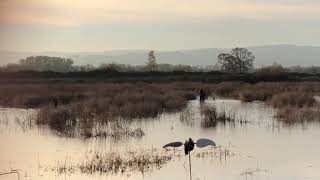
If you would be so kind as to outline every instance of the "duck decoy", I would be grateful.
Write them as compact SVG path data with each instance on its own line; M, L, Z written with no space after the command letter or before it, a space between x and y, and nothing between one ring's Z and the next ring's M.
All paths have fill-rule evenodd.
M200 139L198 139L195 143L192 138L189 138L189 139L184 142L186 143L178 142L172 142L165 145L164 144L163 148L174 147L174 148L178 147L182 147L180 146L184 145L184 149L185 155L189 155L189 166L190 180L192 180L191 171L191 158L190 154L194 149L195 145L199 148L203 148L209 146L216 146L216 143L213 141L209 139L204 138Z

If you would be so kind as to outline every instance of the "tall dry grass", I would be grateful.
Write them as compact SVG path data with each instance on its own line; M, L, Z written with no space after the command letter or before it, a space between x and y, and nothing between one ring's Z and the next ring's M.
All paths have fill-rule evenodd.
M218 96L223 97L239 99L245 102L260 101L270 101L273 97L275 95L284 93L297 92L304 94L315 95L320 95L320 82L262 82L255 84L244 83L238 82L226 82L224 83L214 84L209 87L214 94Z
M112 122L119 122L119 120L129 122L133 119L139 119L149 117L155 117L164 111L168 112L181 110L186 107L188 100L195 99L197 91L200 85L197 83L170 83L162 84L140 83L107 83L105 84L60 84L56 85L40 84L30 84L23 87L23 88L18 85L9 85L0 87L0 92L4 92L0 96L0 103L4 106L12 107L39 108L39 112L36 121L38 125L47 126L56 131L69 135L77 131L86 137L108 135L116 133L105 132L97 131L96 127L104 127ZM139 132L132 130L123 132L119 129L120 134L138 134L132 132ZM127 127L121 126L122 129L128 129Z
M37 108L45 105L58 103L59 104L68 104L74 101L80 100L84 99L88 97L89 87L85 85L77 84L67 85L69 84L4 84L0 86L0 105L5 107L28 108Z
M199 88L202 87L206 92L209 95L239 99L246 102L259 101L265 101L277 108L287 107L288 105L301 108L306 106L310 107L314 106L314 100L309 97L320 94L320 82L263 82L255 84L251 84L242 82L227 82L216 84L207 84L187 82L161 83L139 83L84 83L86 84L67 83L45 84L46 83L34 84L5 84L0 86L0 105L9 107L40 108L37 122L42 125L46 124L58 131L71 131L73 126L84 127L86 133L95 126L92 121L97 122L102 125L106 122L121 118L128 122L132 119L150 117L155 117L164 112L176 111L185 108L188 100L195 99Z
M280 120L284 122L302 122L314 120L318 121L316 116L320 115L319 110L319 104L314 97L320 94L320 82L263 82L255 84L242 83L238 82L226 82L224 83L216 84L209 86L214 94L221 97L233 98L238 99L244 102L261 101L265 102L271 105L277 109L277 113L276 117ZM210 111L205 109L204 115L205 113L209 118L204 119L204 126L215 126L217 123L217 119L216 121L217 114L214 114L214 110Z
M219 124L217 123L221 123L225 125L227 123L235 123L236 121L236 119L235 114L229 113L231 112L227 113L225 110L220 112L217 111L216 107L212 106L204 106L201 110L202 117L201 122L201 126L206 128L209 127L215 127Z
M319 106L309 107L298 108L296 107L285 107L278 109L276 117L282 122L289 125L298 123L311 122L320 122L320 106L318 105Z
M278 120L287 124L291 124L307 122L315 121L320 122L320 106L313 95L302 92L288 92L284 93L278 94L274 96L273 97L269 103L274 107L278 109L277 110L276 116Z
M316 102L316 101L313 95L303 92L284 92L286 93L281 93L273 96L270 102L273 106L273 107L278 108L292 107L295 108L312 107Z

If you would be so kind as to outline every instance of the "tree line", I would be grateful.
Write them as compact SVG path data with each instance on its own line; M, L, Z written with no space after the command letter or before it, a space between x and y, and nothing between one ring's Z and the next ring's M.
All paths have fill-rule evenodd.
M244 48L233 48L230 53L222 53L218 55L218 61L216 65L216 69L212 69L215 70L219 70L224 72L233 73L246 73L253 70L253 65L255 57L252 52ZM158 71L159 67L156 62L156 57L155 59L154 51L150 51L148 55L148 60L146 63L146 70L149 71Z
M16 64L9 64L3 68L8 71L47 71L64 72L68 72L73 70L73 63L74 63L72 59L58 57L40 56L31 56L24 59L18 60L20 61Z
M284 68L280 65L275 63L270 66L254 69L254 62L255 58L254 54L245 48L234 48L228 53L222 53L217 56L217 64L205 66L194 66L186 65L158 64L155 51L150 51L147 55L147 59L145 65L134 65L111 63L101 64L98 68L91 65L75 66L73 60L69 58L42 56L32 56L19 60L19 62L6 65L7 66L0 67L0 71L6 72L27 71L42 71L65 72L88 71L102 70L106 71L123 72L140 72L151 71L170 72L174 71L195 72L201 72L218 71L230 73L243 73L254 72L280 74L278 73L287 72L311 73L315 74L320 72L320 67L304 67L296 66Z

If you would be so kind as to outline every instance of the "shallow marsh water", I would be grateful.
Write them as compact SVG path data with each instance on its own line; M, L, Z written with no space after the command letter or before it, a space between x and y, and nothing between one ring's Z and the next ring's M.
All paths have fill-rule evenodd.
M149 151L153 148L162 153L175 153L171 151L165 151L160 148L165 144L174 141L183 141L190 137L194 139L205 137L215 140L217 144L225 147L233 154L225 158L208 156L201 158L196 156L197 152L204 152L212 149L194 149L192 159L192 173L193 179L223 179L227 180L246 179L254 179L263 180L268 179L277 180L320 179L320 143L317 139L320 135L320 127L318 123L303 124L289 126L278 123L274 117L274 110L270 107L258 102L250 103L245 103L235 100L208 100L204 105L196 101L190 101L187 108L189 116L187 122L180 120L185 111L174 113L163 113L157 118L132 121L131 127L141 127L146 134L142 138L106 139L90 139L66 138L44 128L29 127L36 110L8 109L0 109L0 140L1 144L0 165L0 172L6 172L12 169L18 169L20 173L20 179L68 179L72 180L85 179L132 179L137 180L142 179L151 180L174 179L188 179L188 158L183 156L170 161L159 169L154 169L145 173L135 172L120 174L82 174L78 172L59 174L49 169L59 164L80 162L86 154L94 152L125 152L129 150L138 151ZM220 124L216 127L205 128L201 126L201 108L205 105L216 106L217 109L236 114L238 122L230 124ZM16 174L0 176L0 179L17 179ZM240 123L241 120L248 123Z

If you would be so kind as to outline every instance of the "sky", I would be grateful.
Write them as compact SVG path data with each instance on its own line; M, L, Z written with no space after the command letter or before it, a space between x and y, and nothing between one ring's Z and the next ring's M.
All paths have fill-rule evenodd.
M238 46L249 46L279 44L289 44L315 46L320 46L320 0L0 0L0 50L19 51L99 51L123 49L145 49L168 50L208 48L212 47L227 48Z

